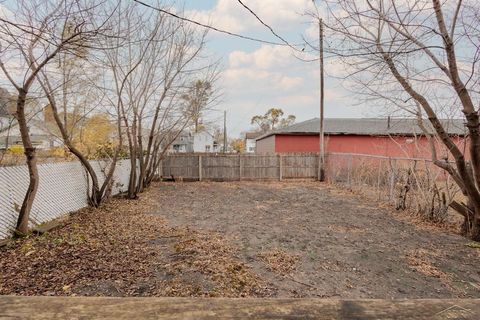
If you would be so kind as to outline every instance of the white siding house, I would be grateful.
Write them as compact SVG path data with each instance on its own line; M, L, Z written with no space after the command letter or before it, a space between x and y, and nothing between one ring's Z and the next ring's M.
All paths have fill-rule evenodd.
M216 144L212 135L206 131L204 131L193 134L193 152L216 152Z
M245 135L245 152L248 153L255 153L256 149L256 138L260 137L262 134L262 132L247 132Z
M187 132L182 132L172 144L169 152L178 153L201 153L218 152L218 145L214 139L213 135L206 131L203 131L195 133Z

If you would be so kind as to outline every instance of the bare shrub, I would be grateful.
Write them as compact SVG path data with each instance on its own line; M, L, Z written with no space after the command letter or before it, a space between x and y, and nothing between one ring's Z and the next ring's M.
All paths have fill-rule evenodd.
M424 219L435 222L442 223L446 221L450 212L449 205L460 197L459 190L455 183L451 181L450 177L428 160L419 159L393 158L366 155L330 154L327 161L329 181L360 193L366 197L391 204L397 210L408 211Z

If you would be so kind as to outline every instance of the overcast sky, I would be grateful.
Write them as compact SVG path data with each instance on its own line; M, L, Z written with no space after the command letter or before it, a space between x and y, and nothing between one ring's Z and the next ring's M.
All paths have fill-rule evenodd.
M218 83L223 93L222 103L215 108L220 109L208 115L209 121L214 121L219 127L223 127L223 110L227 110L227 128L230 137L238 137L241 132L255 128L249 122L254 115L263 114L270 108L274 107L283 109L286 115L295 115L298 122L319 116L319 69L318 62L304 62L295 57L292 49L286 46L277 46L240 39L211 31L209 35L208 50L212 56L222 61L222 78ZM183 0L184 14L188 17L234 33L275 42L280 42L244 8L235 0ZM303 38L318 39L318 25L303 13L314 9L312 0L242 0L279 34L293 44L303 45ZM331 76L341 72L341 66L326 58L325 101L325 117L352 118L377 116L374 109L356 105L351 93L344 89L340 81ZM154 1L143 0L153 5Z
M297 116L297 122L319 116L319 68L317 62L307 63L296 58L293 54L293 50L287 47L262 44L210 32L209 51L223 61L223 75L220 83L225 96L222 103L218 108L227 110L227 120L229 135L238 136L240 132L251 128L250 119L257 114L262 114L271 107L281 108L287 113ZM244 35L276 42L280 42L247 11L236 0L185 0L186 15L191 18L209 23L213 26ZM302 36L318 39L318 26L302 13L313 9L312 0L242 0L278 33L292 43L303 43ZM340 81L327 75L326 80L326 90L325 111L326 117L363 117L375 115L372 111L356 105L349 92L343 89ZM326 59L326 68L329 74L334 74L337 67L333 61Z

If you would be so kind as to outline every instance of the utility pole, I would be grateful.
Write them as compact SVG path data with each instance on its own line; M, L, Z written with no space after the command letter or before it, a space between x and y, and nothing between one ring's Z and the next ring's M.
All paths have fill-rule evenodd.
M320 17L319 22L319 50L320 58L319 56L320 72L320 114L319 137L319 154L318 177L318 181L325 181L325 167L324 132L324 74L323 39L323 21Z
M227 151L227 135L226 118L226 113L227 113L225 109L224 114L224 142L223 153L226 153Z

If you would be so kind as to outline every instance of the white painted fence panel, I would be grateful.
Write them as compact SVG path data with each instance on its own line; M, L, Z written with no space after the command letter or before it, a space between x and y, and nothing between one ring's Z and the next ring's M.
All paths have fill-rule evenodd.
M87 184L86 173L79 162L58 163L42 164L38 166L39 174L39 187L33 205L30 217L31 226L49 221L87 206ZM9 237L15 226L19 210L29 183L28 168L24 166L0 167L0 239ZM126 190L129 175L130 163L128 159L119 161L115 170L112 195ZM100 161L93 161L92 165L100 178L101 183L104 179L105 163Z

